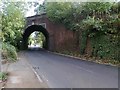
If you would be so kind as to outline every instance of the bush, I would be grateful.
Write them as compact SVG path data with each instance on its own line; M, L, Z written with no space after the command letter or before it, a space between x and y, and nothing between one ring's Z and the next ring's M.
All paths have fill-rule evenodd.
M9 61L13 61L17 60L17 54L16 49L13 45L6 43L2 43L2 58L8 60Z
M0 80L4 81L5 80L7 79L7 73L3 72L0 72Z

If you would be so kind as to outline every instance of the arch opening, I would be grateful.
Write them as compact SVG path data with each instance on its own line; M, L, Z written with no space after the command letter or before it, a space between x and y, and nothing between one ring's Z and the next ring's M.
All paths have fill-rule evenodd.
M48 32L43 26L39 25L32 25L28 27L27 27L24 32L23 35L23 45L24 49L28 49L28 47L29 47L31 43L30 42L30 38L32 34L35 36L36 36L38 40L40 38L39 35L43 35L42 36L44 40L42 40L42 48L47 49L48 51L49 47L49 33ZM36 42L36 45L34 44L36 47L37 43ZM35 34L36 34L37 35L35 35Z
M35 31L29 36L28 41L28 48L30 49L34 48L32 49L37 48L44 48L44 47L46 40L45 36L40 32L36 31Z

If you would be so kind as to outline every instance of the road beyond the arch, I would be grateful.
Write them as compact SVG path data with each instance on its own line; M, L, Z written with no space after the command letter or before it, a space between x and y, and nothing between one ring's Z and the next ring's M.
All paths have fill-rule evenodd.
M24 51L24 56L32 66L35 70L42 80L42 81L47 83L50 88L118 88L118 68L116 67L109 66L105 65L102 65L91 62L80 60L75 59L58 55L50 53L44 50L34 51L36 50L27 50L29 51Z

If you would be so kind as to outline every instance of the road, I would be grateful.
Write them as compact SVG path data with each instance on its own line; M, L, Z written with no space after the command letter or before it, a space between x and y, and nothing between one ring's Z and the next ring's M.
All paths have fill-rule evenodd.
M118 88L118 68L116 67L106 65L102 65L87 61L79 60L67 57L54 54L51 53L44 50L34 51L36 50L29 50L24 52L24 55L28 61L34 68L38 74L42 79L42 81L46 82L50 88Z

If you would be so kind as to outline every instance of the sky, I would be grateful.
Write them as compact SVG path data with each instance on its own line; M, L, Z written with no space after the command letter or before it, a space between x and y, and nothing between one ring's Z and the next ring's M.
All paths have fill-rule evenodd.
M34 9L35 9L33 5L26 13L25 16L27 17L35 15ZM37 3L42 4L44 0L24 0L27 2L39 2ZM52 2L53 1L59 1L57 0L47 0ZM114 0L118 2L119 1L120 1L120 0L116 0ZM70 1L75 1L77 0L71 0ZM66 1L67 1L69 1L69 0L67 0ZM60 2L61 0L59 0ZM81 0L83 1L85 0ZM62 1L65 1L63 0ZM78 0L78 1L79 1L80 0ZM94 1L95 1L96 0L94 0Z
M27 12L26 11L25 17L27 17L35 15L34 9L35 9L33 5ZM24 0L27 2L39 2L37 3L42 4L44 0Z

